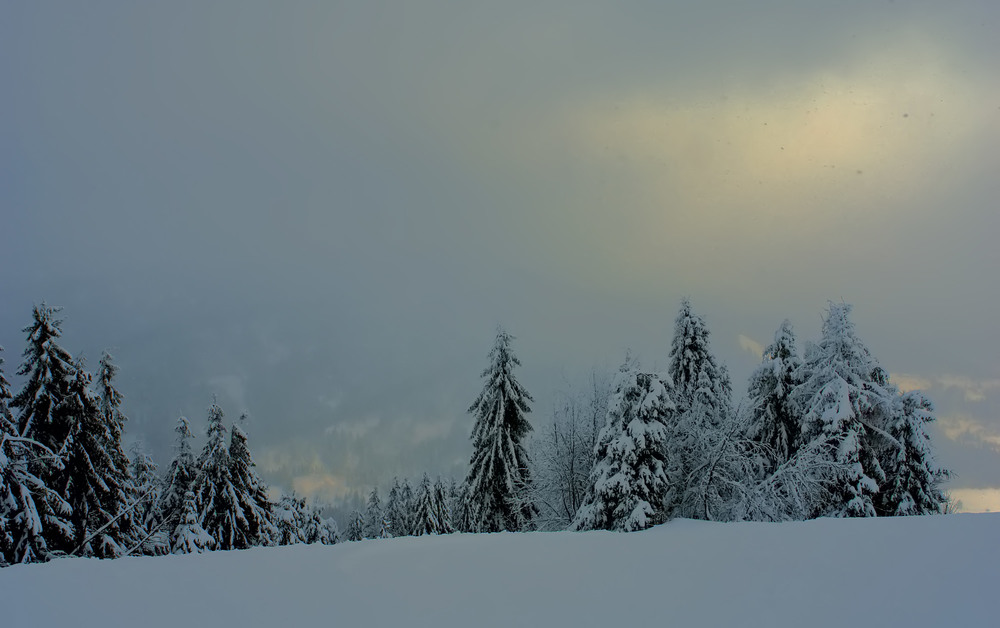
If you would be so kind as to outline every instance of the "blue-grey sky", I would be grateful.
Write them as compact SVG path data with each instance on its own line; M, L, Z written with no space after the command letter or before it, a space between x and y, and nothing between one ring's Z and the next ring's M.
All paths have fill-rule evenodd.
M900 385L923 387L937 404L939 457L958 474L951 485L970 509L1000 508L1000 336L995 331L998 304L1000 161L999 7L993 2L573 2L5 2L0 8L0 333L8 375L16 368L33 302L65 306L65 347L95 362L106 347L120 362L131 438L143 438L162 465L169 461L171 426L181 413L200 425L214 393L231 418L248 409L257 462L271 483L327 497L421 471L462 475L469 453L470 405L498 322L515 334L522 383L536 396L534 422L545 422L557 393L593 367L613 370L629 347L648 365L665 364L675 310L685 294L708 320L715 348L740 389L781 320L788 316L803 339L816 338L827 299L852 301L859 333Z

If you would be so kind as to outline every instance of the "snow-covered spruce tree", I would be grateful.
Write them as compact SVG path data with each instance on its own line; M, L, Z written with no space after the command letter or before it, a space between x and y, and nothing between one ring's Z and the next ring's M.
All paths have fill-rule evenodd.
M229 454L231 478L236 499L236 520L237 526L235 547L242 548L271 544L278 533L273 521L272 504L267 495L267 487L257 474L248 443L247 436L238 424L232 427Z
M407 536L413 534L416 506L417 508L417 501L410 483L409 478L404 478L400 493L402 510L403 517L400 522L398 529L394 527L396 536Z
M146 449L142 441L135 441L130 448L130 460L129 469L137 492L139 496L136 508L136 517L147 529L151 529L154 521L158 519L157 510L162 494L164 486L158 472L158 467L153 459Z
M364 515L360 510L355 510L351 515L346 534L347 541L359 541L364 539L365 520Z
M169 539L173 534L173 530L183 522L183 511L187 493L194 490L194 483L198 470L191 443L193 436L188 419L180 416L174 430L177 435L175 454L169 466L160 500L154 512L154 517L149 529L158 527Z
M461 496L461 491L459 483L454 478L450 476L447 483L442 485L443 489L443 498L448 520L452 527L454 532L461 531L459 527L461 512L460 504L465 501Z
M467 485L464 481L457 483L453 483L449 498L449 506L452 524L456 532L471 532L473 528L473 523L471 519L467 496Z
M215 539L199 524L195 494L189 491L185 493L180 512L180 522L172 531L170 537L170 552L175 554L198 553L213 550L216 544Z
M413 534L417 536L424 535L450 533L454 531L446 516L446 507L444 503L443 487L439 492L432 483L425 472L417 493L417 507Z
M753 416L748 431L748 436L765 447L769 458L768 473L789 460L796 452L801 426L800 418L791 402L792 392L799 383L797 377L802 361L798 354L795 336L789 321L785 319L775 334L774 341L764 351L761 363L749 378L748 397Z
M452 515L449 503L449 494L439 476L433 485L434 497L434 505L438 512L438 519L441 525L442 529L445 533L455 533L455 529Z
M513 531L531 529L538 510L530 500L531 481L528 457L522 442L532 428L524 415L530 411L528 404L533 399L514 377L513 368L521 364L510 348L512 336L499 327L495 342L489 354L490 364L481 374L486 380L484 388L469 410L476 418L472 433L473 449L467 481L468 489L467 497L475 529L480 532Z
M165 486L163 478L159 475L157 466L141 441L135 441L130 450L130 471L139 497L136 506L136 518L147 532L141 542L137 552L143 555L162 555L170 552L169 535L170 531L160 524L163 518L159 510Z
M199 524L216 540L216 549L227 550L240 548L244 538L238 531L237 514L237 499L232 481L230 457L226 442L226 429L223 423L224 416L221 408L214 402L209 409L207 432L207 441L198 460L198 471L193 484L193 490L199 512Z
M136 520L135 503L135 489L128 468L128 460L122 449L119 430L114 426L115 418L106 416L101 407L101 400L90 392L91 377L80 362L75 367L75 373L66 395L55 410L65 418L71 429L66 442L65 483L61 489L63 496L71 506L75 534L73 554L111 559L125 554L145 536L145 531Z
M382 538L383 527L385 529L383 508L378 493L377 487L374 487L370 493L368 499L365 514L365 521L364 538Z
M61 336L61 321L55 318L60 309L43 305L33 307L33 324L21 330L27 334L27 346L23 355L24 359L16 374L26 377L23 387L11 401L10 406L18 410L17 419L18 434L40 444L57 455L61 461L64 456L64 446L69 435L71 417L59 413L57 409L69 393L68 389L75 376L75 368L71 355L56 342ZM64 485L63 471L54 458L41 456L32 463L32 471L52 487ZM56 538L51 547L69 549L62 539Z
M55 490L51 489L31 469L33 459L44 456L55 457L52 452L39 443L20 437L15 420L8 406L12 396L2 369L3 360L0 356L0 566L48 560L52 554L45 539L54 535L45 528L56 528L68 541L73 534L69 521L70 507ZM54 464L62 464L56 459Z
M831 303L822 327L822 338L818 344L808 346L797 376L801 383L793 390L792 398L794 406L803 419L802 446L815 446L815 440L830 446L822 450L831 454L839 470L827 503L815 504L811 516L863 517L876 515L875 502L877 493L887 478L879 463L874 437L883 438L887 435L883 428L892 413L892 393L872 376L882 371L877 362L855 333L853 322L849 318L851 305Z
M318 543L325 545L331 545L337 543L339 535L335 521L332 519L325 519L322 515L322 510L314 503L306 504L305 514L305 518L302 530L307 544Z
M718 363L710 350L708 329L703 318L692 311L690 301L685 298L677 315L668 366L668 375L674 386L673 392L677 411L669 429L667 449L670 466L668 473L673 483L672 502L668 508L668 517L703 517L702 508L686 509L680 504L693 504L699 501L684 493L698 480L691 476L695 469L704 469L710 452L719 442L713 442L712 435L720 436L731 415L731 384L727 369Z
M134 502L139 496L131 472L131 466L130 461L123 448L123 440L124 424L128 420L121 408L123 397L116 387L114 381L119 371L119 367L114 363L113 357L105 350L101 358L96 376L97 396L100 414L107 433L107 445L108 453L114 465L116 473L128 478L127 490L132 491L128 496L130 502ZM134 517L138 521L141 525L141 518Z
M389 492L384 509L384 516L388 523L389 532L393 537L404 536L407 534L406 526L407 518L406 506L403 500L402 487L399 481L398 477L394 477L392 486Z
M671 488L667 473L666 447L667 426L676 408L671 396L671 382L667 376L641 372L636 364L627 359L620 370L610 402L605 426L601 431L595 453L596 460L591 475L591 485L584 500L571 525L572 530L602 529L624 531L641 530L662 522L668 517L665 509Z
M876 510L880 516L897 516L931 514L941 513L947 499L940 485L951 475L936 463L931 442L926 427L935 420L933 405L920 391L910 391L894 398L893 409L887 431L898 445L887 447L889 454L882 459L887 480L881 488L876 504Z
M674 332L668 362L668 373L674 385L674 395L678 411L682 413L689 410L699 392L704 396L711 396L711 402L722 410L727 409L731 401L731 384L727 371L724 366L718 364L709 347L709 331L703 317L693 312L688 298L684 298L675 321ZM721 415L713 418L722 419Z
M277 534L275 539L278 545L289 545L308 542L305 528L306 524L306 509L305 498L300 498L293 493L289 495L283 495L274 507L273 515L277 526Z

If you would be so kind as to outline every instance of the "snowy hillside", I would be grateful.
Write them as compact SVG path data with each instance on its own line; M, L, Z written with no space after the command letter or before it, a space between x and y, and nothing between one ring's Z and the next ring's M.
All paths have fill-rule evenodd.
M785 524L713 523L679 520L642 532L626 534L604 532L461 535L373 540L329 546L305 545L192 555L112 560L64 559L45 564L19 565L0 570L0 604L5 626L141 626L145 628L189 626L455 626L952 626L993 625L997 620L995 601L1000 549L1000 514L844 520L825 519Z

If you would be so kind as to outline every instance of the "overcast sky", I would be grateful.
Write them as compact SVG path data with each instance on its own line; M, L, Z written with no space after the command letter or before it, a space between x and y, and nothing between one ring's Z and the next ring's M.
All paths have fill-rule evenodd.
M498 323L515 335L522 383L536 398L532 420L543 425L558 394L594 368L614 370L630 347L648 367L665 365L676 308L685 294L709 322L714 350L731 370L738 395L782 318L790 318L802 340L816 338L828 299L852 302L858 332L899 385L924 388L937 405L939 458L958 474L951 484L969 509L1000 508L1000 246L1000 74L1000 5L995 2L587 2L249 2L4 2L0 10L0 335L8 378L18 366L33 303L64 306L64 347L95 365L105 347L118 358L131 439L143 438L163 467L169 462L173 422L184 413L200 433L214 393L230 418L249 410L251 443L264 477L274 485L328 497L423 471L463 476L471 448L469 414Z

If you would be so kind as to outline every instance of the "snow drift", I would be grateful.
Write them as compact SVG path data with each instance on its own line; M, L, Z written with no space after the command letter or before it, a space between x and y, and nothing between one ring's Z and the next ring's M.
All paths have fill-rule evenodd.
M112 560L72 559L0 569L0 615L4 626L72 626L76 628L138 625L146 628L188 626L506 626L907 626L992 625L995 621L996 570L1000 560L1000 513L875 519L827 519L790 523L716 523L676 520L646 531L627 534L603 532L514 533L397 538L326 546L304 545L202 554Z

